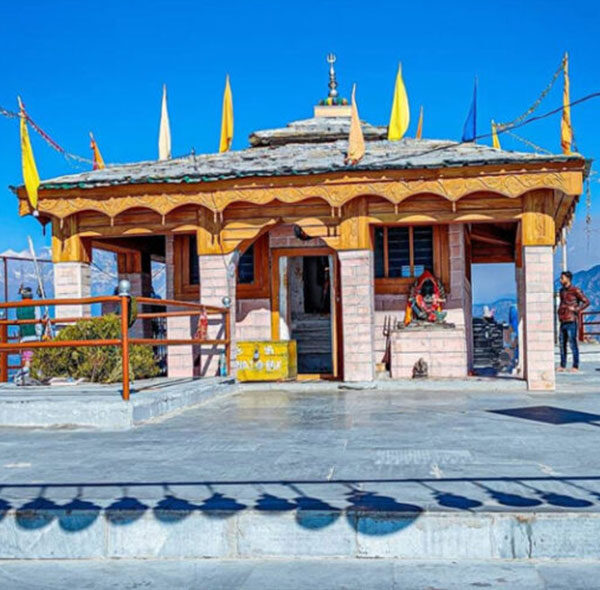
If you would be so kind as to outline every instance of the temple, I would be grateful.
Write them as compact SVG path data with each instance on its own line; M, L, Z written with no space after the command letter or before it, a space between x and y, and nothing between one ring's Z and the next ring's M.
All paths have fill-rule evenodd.
M390 143L386 128L362 123L367 153L357 165L345 164L351 109L330 85L330 96L314 106L314 117L293 122L283 128L257 131L250 135L250 146L244 150L114 166L43 181L39 191L39 221L51 225L56 297L80 297L90 295L90 265L93 247L117 252L119 274L130 279L135 293L147 295L151 287L150 260L164 260L167 270L167 298L198 301L208 305L230 303L235 340L297 340L299 375L315 375L350 381L371 381L384 363L394 378L410 377L416 362L425 357L432 377L467 377L472 367L471 264L513 262L515 266L522 341L522 375L531 390L554 389L553 292L553 250L562 229L571 220L588 166L581 155L545 155L505 151L474 143L405 138ZM410 286L426 269L444 285L447 327L410 331L383 329L388 316L403 322ZM219 350L176 346L169 348L169 376L215 375ZM189 337L194 329L189 318L168 318L168 337ZM33 214L23 186L17 189L20 215ZM85 305L59 310L68 316L90 314Z

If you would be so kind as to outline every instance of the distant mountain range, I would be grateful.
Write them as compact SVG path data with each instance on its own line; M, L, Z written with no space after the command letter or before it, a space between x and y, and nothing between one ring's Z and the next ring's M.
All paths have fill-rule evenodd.
M38 282L33 263L29 260L30 254L27 249L20 252L10 250L0 253L0 256L8 256L22 259L18 260L11 259L7 261L8 300L13 301L20 299L18 292L21 285L30 287L37 299ZM113 253L100 250L93 250L93 263L91 268L92 276L92 296L111 295L118 284L116 259ZM54 296L53 277L53 265L49 263L39 263L46 297L50 298ZM155 266L153 270L153 281L155 289L160 295L164 297L165 285L165 273ZM4 271L0 264L0 299L4 300ZM49 249L43 249L36 254L40 260L49 260L51 256Z
M600 310L600 265L596 265L588 269L574 273L573 278L573 284L582 289L590 301L590 305L589 310ZM480 318L483 314L483 309L485 305L495 310L494 316L499 321L504 322L508 322L508 311L511 305L517 302L515 298L502 298L493 302L477 304L473 304L473 315ZM560 284L557 278L555 282L555 290L560 289Z

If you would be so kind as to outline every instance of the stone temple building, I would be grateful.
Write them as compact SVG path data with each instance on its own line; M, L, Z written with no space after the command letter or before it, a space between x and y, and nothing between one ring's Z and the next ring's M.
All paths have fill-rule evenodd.
M432 139L386 140L387 128L362 123L367 153L355 167L345 163L351 107L324 104L314 107L314 117L290 123L284 128L252 132L248 149L115 166L43 181L39 193L39 221L51 224L56 297L77 297L90 295L90 265L93 247L117 252L120 276L130 278L134 293L147 295L151 287L150 260L165 261L167 272L167 298L222 305L223 297L230 297L235 340L297 339L299 372L348 381L372 381L386 354L392 378L410 377L416 360L426 358L430 376L467 377L472 367L471 264L514 262L521 324L522 375L531 389L554 389L553 312L553 250L562 229L573 214L587 169L582 155L544 155L505 151L478 144ZM445 286L448 328L384 333L384 321L389 316L402 323L410 284L428 268ZM168 369L171 376L207 375L216 373L218 351L181 346L169 348ZM188 317L168 318L168 336L189 338L194 329ZM22 186L16 190L21 216L33 213ZM57 309L66 316L90 314L85 306Z

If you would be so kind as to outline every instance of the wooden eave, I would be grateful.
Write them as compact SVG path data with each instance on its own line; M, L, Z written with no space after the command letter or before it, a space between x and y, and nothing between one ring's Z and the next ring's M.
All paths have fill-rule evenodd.
M41 219L53 218L61 221L74 214L92 211L101 213L112 219L131 208L146 208L164 217L176 208L187 205L202 206L215 214L221 214L231 203L242 202L264 205L276 200L290 205L310 198L320 198L339 214L342 207L356 197L365 195L382 197L396 206L412 196L424 193L438 195L453 203L470 194L485 192L515 198L533 190L550 189L557 195L554 216L558 232L570 220L577 198L581 193L587 163L583 158L563 162L533 162L498 165L464 166L423 169L360 171L348 171L317 174L270 177L253 177L192 183L149 183L62 189L39 189L38 209ZM15 190L19 199L20 216L33 213L22 186Z

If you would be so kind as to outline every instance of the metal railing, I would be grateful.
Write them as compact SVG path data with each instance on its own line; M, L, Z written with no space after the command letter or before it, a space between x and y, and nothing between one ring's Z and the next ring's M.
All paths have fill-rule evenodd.
M591 316L596 316L596 318L600 318L600 311L584 311L580 313L580 317L578 325L578 337L579 341L584 342L587 337L596 337L600 336L600 329L595 327L600 326L600 319L587 319Z
M227 371L229 375L231 363L231 334L230 309L176 300L158 299L147 297L136 297L137 303L143 305L184 308L184 311L146 312L138 313L135 320L175 317L183 317L219 315L223 316L224 338L219 339L197 338L142 338L130 337L129 311L131 296L125 295L96 297L61 299L28 300L0 303L0 310L5 310L29 307L42 307L76 305L87 305L109 303L118 304L120 313L120 338L110 339L70 340L58 340L54 339L19 342L8 335L8 327L30 324L40 324L44 326L47 321L57 325L73 323L86 319L93 321L93 317L65 317L41 319L0 319L0 382L8 382L8 372L11 367L8 362L9 353L19 353L24 350L34 350L38 349L107 346L117 346L121 348L122 360L122 398L128 401L130 397L129 356L129 345L171 346L175 345L224 346Z

